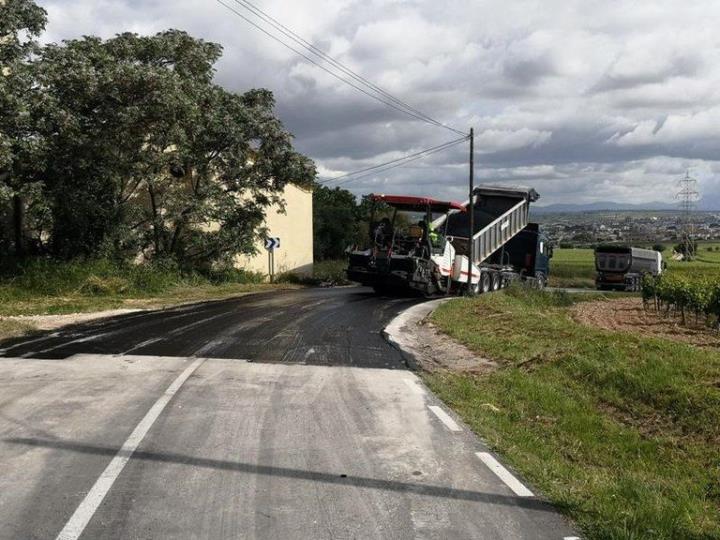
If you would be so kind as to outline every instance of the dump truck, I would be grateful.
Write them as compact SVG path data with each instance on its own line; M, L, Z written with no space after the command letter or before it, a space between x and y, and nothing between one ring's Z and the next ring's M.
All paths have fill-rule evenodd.
M529 205L539 197L533 189L480 186L474 192L472 209L475 213L475 235L468 239L471 204L399 195L370 195L370 200L392 211L378 221L371 217L368 246L350 251L347 273L349 279L370 286L383 293L411 289L426 295L462 293L470 288L475 294L497 290L516 280L530 281L541 288L546 282L552 248L536 224L529 224ZM470 241L473 241L473 264L468 258Z
M642 280L645 275L657 276L663 272L665 266L661 253L651 250L619 245L606 245L597 247L595 251L596 285L597 290L608 290L639 291L642 286Z

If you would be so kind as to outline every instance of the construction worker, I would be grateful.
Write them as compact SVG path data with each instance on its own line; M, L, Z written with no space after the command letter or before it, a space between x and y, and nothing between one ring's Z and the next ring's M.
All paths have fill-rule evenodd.
M430 222L429 229L429 237L430 243L432 247L441 247L441 236L435 229L434 225Z

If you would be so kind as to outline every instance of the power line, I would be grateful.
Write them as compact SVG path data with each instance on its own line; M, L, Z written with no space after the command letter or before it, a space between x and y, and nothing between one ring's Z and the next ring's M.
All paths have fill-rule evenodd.
M398 105L423 118L428 122L439 127L443 127L459 134L465 134L462 132L454 129L429 116L396 97L351 69L336 59L332 57L306 40L276 19L248 0L233 0L238 4L244 7L255 15L274 27L274 28L293 41L307 50L338 69L353 79L369 88Z
M322 180L318 183L326 183L342 179L351 176L373 170L414 157L423 155L427 152L444 149L460 142L467 140L467 136L462 138L444 143L440 145L423 150L412 154L370 167L354 171L337 177Z
M348 173L334 178L322 180L318 183L325 184L342 180L335 185L340 185L352 181L357 180L396 168L439 152L461 143L467 141L468 137L463 137L458 139L399 158L377 165Z
M220 4L266 35L332 76L368 96L396 110L419 120L435 126L444 128L461 135L467 134L439 122L411 107L353 72L348 68L339 68L342 64L333 59L321 51L304 40L266 14L265 16L276 24L270 23L279 31L309 51L332 65L334 63L338 68L343 70L361 83L381 96L376 95L338 74L287 43L235 9L222 0L215 0ZM238 1L238 4L251 11L251 8ZM257 13L253 13L258 17L263 18Z

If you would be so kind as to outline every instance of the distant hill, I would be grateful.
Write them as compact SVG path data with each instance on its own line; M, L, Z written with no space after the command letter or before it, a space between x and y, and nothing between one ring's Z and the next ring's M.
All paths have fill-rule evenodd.
M574 213L585 212L608 211L640 211L663 210L678 210L678 204L658 202L654 202L639 204L620 203L604 201L584 204L553 204L545 206L533 205L532 211L538 213Z

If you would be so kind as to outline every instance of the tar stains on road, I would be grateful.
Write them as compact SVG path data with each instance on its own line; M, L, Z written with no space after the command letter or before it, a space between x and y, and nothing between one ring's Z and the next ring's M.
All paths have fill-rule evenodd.
M323 365L341 365L380 368L405 368L402 356L382 338L382 330L395 315L420 300L416 299L379 297L367 288L340 288L336 289L309 289L252 295L235 299L184 306L158 311L131 314L65 329L31 338L10 340L0 344L1 356L53 359L63 359L76 354L115 354L169 356L191 356L248 360L259 362Z

